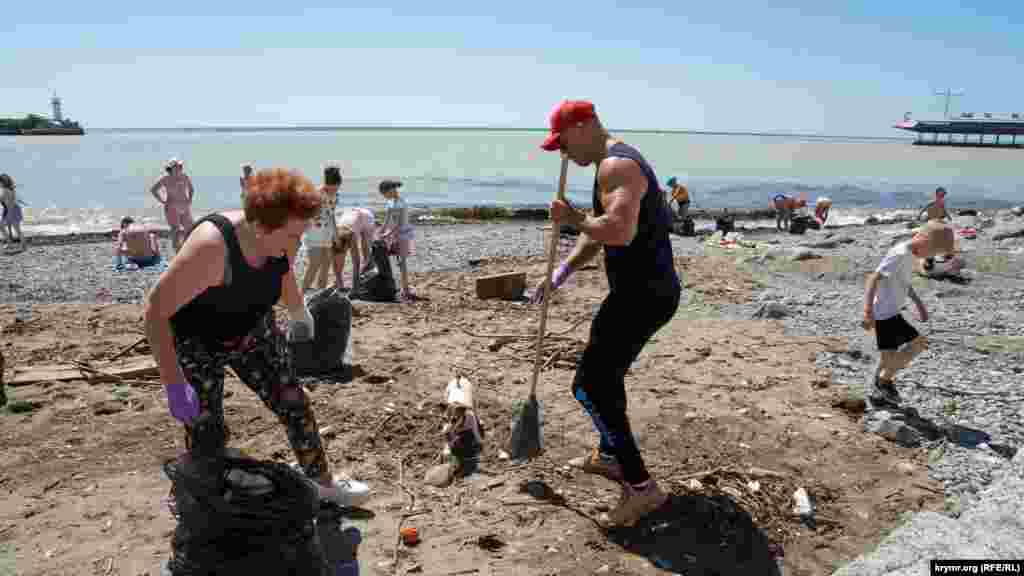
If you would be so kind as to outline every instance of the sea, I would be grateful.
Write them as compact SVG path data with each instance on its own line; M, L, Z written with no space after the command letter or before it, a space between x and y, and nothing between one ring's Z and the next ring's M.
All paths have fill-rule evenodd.
M182 160L195 186L194 215L240 206L239 167L247 161L258 167L286 167L299 170L318 184L325 163L338 163L344 173L339 206L382 207L376 185L385 178L403 181L402 195L411 206L424 208L486 206L525 207L545 206L556 191L560 168L558 155L539 150L543 130L427 128L195 128L191 129L90 129L85 136L0 136L0 170L16 179L20 198L26 203L24 229L28 235L110 231L123 215L162 226L162 211L148 191L172 156ZM936 186L946 187L949 208L995 209L1024 204L1023 150L915 146L906 138L862 138L760 134L612 131L613 135L638 148L652 164L662 185L673 175L690 188L693 208L762 208L777 194L806 195L809 205L823 195L833 200L832 224L856 223L873 214L916 209L930 201ZM595 169L571 165L568 180L569 199L589 207Z

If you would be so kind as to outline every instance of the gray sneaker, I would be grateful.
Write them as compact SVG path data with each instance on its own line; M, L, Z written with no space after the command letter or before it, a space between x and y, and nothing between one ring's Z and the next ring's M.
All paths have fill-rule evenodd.
M869 398L872 404L876 406L886 406L899 407L901 400L899 393L894 384L890 381L886 381L876 378Z

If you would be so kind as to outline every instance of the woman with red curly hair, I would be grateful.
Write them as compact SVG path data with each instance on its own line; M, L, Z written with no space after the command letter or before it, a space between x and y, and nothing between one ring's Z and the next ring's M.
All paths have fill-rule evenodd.
M147 334L164 385L171 414L185 425L186 446L191 452L192 422L205 411L215 425L224 430L223 401L224 366L230 366L242 381L260 397L286 427L289 441L304 473L318 483L321 498L346 506L357 506L368 498L368 487L363 483L332 478L310 400L297 382L286 340L274 321L273 306L282 298L289 315L288 339L313 336L313 319L306 309L291 268L300 239L310 220L320 209L320 195L310 181L297 172L280 169L266 169L248 178L243 210L211 214L196 222L179 251L147 297L145 314Z

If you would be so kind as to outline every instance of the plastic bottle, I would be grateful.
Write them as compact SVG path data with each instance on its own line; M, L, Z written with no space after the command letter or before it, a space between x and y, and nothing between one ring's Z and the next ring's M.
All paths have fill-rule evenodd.
M354 345L353 340L353 335L350 330L348 340L345 347L342 358L342 366L349 367L353 366L353 349Z

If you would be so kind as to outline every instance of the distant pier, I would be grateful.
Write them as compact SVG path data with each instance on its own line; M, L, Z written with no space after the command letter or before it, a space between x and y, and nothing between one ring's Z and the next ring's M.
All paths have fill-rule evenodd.
M908 120L895 124L894 128L917 133L914 145L998 148L1024 148L1024 121L1015 115L1013 119L977 119L965 118L935 121L914 121ZM1017 142L1017 137L1021 137L1021 142Z

